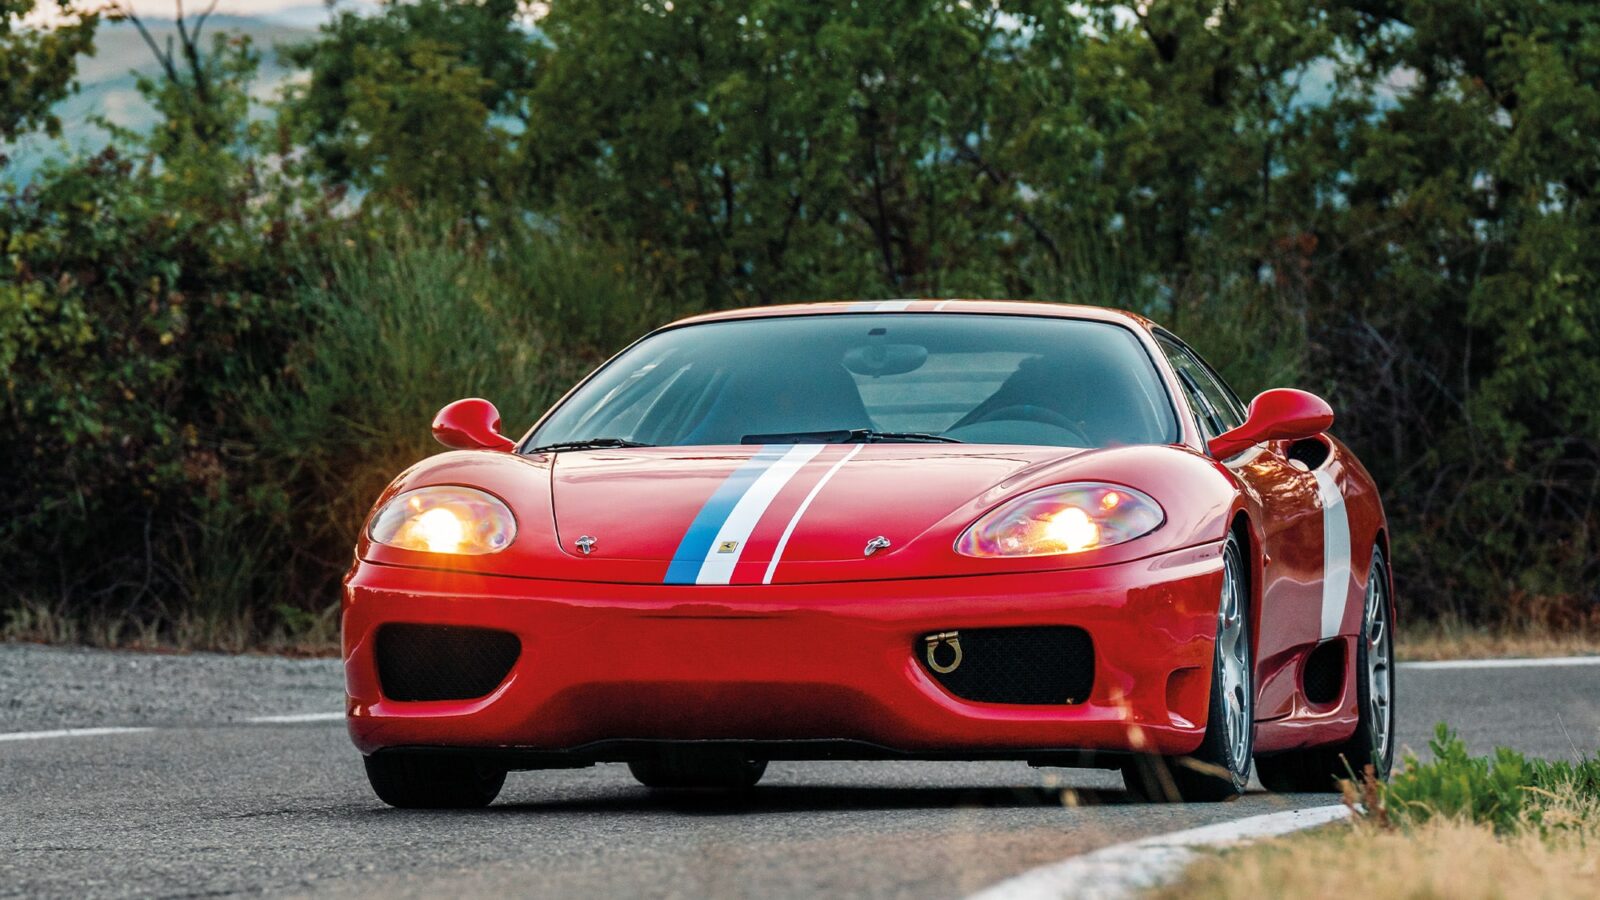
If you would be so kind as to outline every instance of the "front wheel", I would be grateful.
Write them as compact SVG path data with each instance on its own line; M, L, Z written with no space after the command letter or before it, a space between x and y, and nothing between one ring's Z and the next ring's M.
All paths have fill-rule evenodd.
M1340 778L1363 777L1369 765L1376 779L1385 781L1392 767L1394 752L1394 710L1393 625L1389 570L1381 547L1374 548L1368 575L1362 630L1357 648L1356 684L1359 718L1354 734L1341 744L1271 755L1258 760L1258 771L1264 787L1277 792L1336 792Z
M1219 604L1207 727L1201 746L1186 757L1137 756L1123 766L1124 783L1131 794L1151 802L1211 802L1235 799L1245 791L1250 775L1254 733L1254 697L1252 655L1248 618L1249 592L1243 553L1237 536L1230 534L1223 549L1223 582Z
M445 754L431 754L386 752L364 757L365 768L371 788L383 802L398 808L481 808L492 802L501 790L507 773L505 769L487 765L476 759Z

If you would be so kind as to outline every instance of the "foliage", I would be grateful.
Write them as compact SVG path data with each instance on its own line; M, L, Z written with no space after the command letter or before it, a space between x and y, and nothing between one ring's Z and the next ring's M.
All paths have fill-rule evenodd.
M1600 490L1600 416L1593 401L1600 389L1600 253L1590 238L1600 221L1592 194L1600 168L1600 147L1592 127L1600 120L1600 7L1578 4L1502 2L1478 4L1401 3L1355 32L1365 52L1349 74L1367 80L1410 78L1415 82L1386 110L1369 101L1366 127L1353 128L1340 164L1348 171L1338 204L1324 212L1327 252L1316 264L1329 291L1313 326L1325 336L1317 368L1372 372L1367 378L1342 378L1342 400L1374 418L1354 436L1366 439L1390 489L1392 515L1415 535L1398 543L1397 571L1427 572L1427 580L1407 583L1434 609L1480 616L1562 595L1591 608L1600 600L1600 535L1594 502Z
M516 24L517 0L486 0L480 3L388 1L378 17L347 11L337 14L318 40L286 50L288 62L308 70L309 80L292 91L284 112L314 159L332 179L386 196L487 213L509 187L504 159L509 154L518 101L516 92L527 79L530 44Z
M629 247L667 284L725 304L814 297L969 293L1081 298L1147 311L1177 328L1212 332L1195 340L1245 389L1297 380L1328 394L1342 413L1338 432L1368 460L1392 501L1402 596L1433 612L1511 619L1532 608L1577 610L1600 600L1600 417L1600 262L1593 191L1600 168L1600 7L1505 0L1484 4L1259 2L1128 4L723 3L718 0L612 3L572 0L542 19L523 150L537 207L557 210Z
M6 366L0 465L31 476L0 502L0 579L42 610L127 609L161 618L201 603L256 630L291 626L324 609L360 511L389 473L428 449L423 427L434 408L461 392L492 395L519 424L590 365L647 327L706 306L857 296L1022 296L1132 307L1187 335L1244 393L1294 383L1326 394L1340 413L1337 428L1385 488L1401 602L1455 620L1571 629L1595 621L1600 593L1600 265L1600 6L1511 0L1444 5L1423 0L1173 0L1159 4L798 0L572 0L523 8L510 0L416 0L333 17L315 39L284 54L307 75L267 118L247 100L256 51L234 39L201 46L197 22L143 88L162 121L149 135L118 133L107 151L56 166L0 204L0 361ZM0 7L0 136L43 125L94 25L18 32L24 0Z
M468 395L496 397L509 428L529 422L599 359L588 339L586 323L564 316L564 308L610 314L600 322L637 330L644 321L630 277L601 251L525 229L480 238L457 226L406 216L366 220L358 235L324 255L321 278L300 291L296 301L313 321L284 358L283 369L270 392L245 386L231 404L252 436L253 458L240 475L262 489L257 504L228 529L260 541L233 556L252 563L258 591L290 609L320 609L337 599L337 580L347 567L350 541L387 482L411 463L438 450L427 426L443 402Z
M1367 818L1409 828L1439 818L1464 820L1491 826L1498 833L1507 834L1526 827L1536 830L1559 826L1562 819L1545 815L1553 804L1564 808L1575 804L1600 804L1600 758L1585 758L1575 763L1562 760L1527 759L1522 753L1499 747L1489 756L1472 757L1460 737L1441 722L1429 744L1433 759L1424 764L1410 754L1387 784L1375 786L1374 801L1364 813Z
M983 176L981 151L962 137L985 127L986 105L1000 100L993 82L1011 78L1003 62L1016 54L1016 36L999 29L997 7L900 1L870 4L694 1L677 4L576 1L556 5L540 25L548 41L538 47L524 155L543 199L568 204L576 216L635 248L667 278L725 303L825 295L932 294L976 257L1007 253L1016 186ZM990 291L1004 292L1007 281L988 261L966 273Z
M251 594L207 591L208 571L232 563L211 544L214 521L241 500L242 487L226 478L235 458L249 453L249 437L229 415L229 399L277 361L307 321L283 289L298 276L284 265L287 249L316 217L315 207L273 190L251 157L238 151L248 140L242 85L253 63L247 47L221 42L212 68L218 101L202 109L177 99L182 85L146 83L147 95L168 115L164 129L86 159L51 168L41 179L0 207L4 278L0 280L0 356L5 372L0 460L27 479L0 497L0 567L8 594L60 597L83 612L111 606L158 618L207 603L225 606L233 618L249 615Z
M41 128L53 137L60 132L60 122L50 109L73 90L78 56L92 52L94 32L99 20L99 15L86 9L80 10L66 4L56 10L63 20L57 27L44 29L23 25L23 19L31 14L47 14L55 4L41 4L35 0L0 0L0 140L10 142L28 130Z

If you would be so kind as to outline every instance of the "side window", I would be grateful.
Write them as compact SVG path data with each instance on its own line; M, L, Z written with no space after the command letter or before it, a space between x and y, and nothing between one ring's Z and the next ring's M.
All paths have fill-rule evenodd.
M1242 424L1246 415L1242 404L1214 371L1185 346L1163 335L1158 335L1158 342L1182 383L1202 429L1208 440Z
M1246 418L1246 410L1239 398L1212 367L1191 350L1185 348L1187 355L1196 361L1206 376L1201 382L1202 388L1221 414L1226 426L1229 430L1243 424Z

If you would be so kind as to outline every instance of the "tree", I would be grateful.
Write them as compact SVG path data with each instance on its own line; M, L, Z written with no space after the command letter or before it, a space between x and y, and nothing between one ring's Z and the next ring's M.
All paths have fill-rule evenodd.
M1353 84L1398 85L1390 102L1367 102L1339 151L1344 184L1324 201L1322 267L1337 279L1320 308L1326 371L1347 365L1375 376L1339 378L1349 403L1370 415L1366 433L1386 481L1396 487L1393 514L1424 537L1403 551L1397 567L1427 571L1426 599L1439 609L1482 614L1481 597L1503 610L1517 603L1563 607L1562 597L1600 604L1600 408L1600 247L1593 238L1600 230L1600 7L1584 3L1538 3L1515 0L1453 5L1401 0L1341 4L1354 13L1345 76Z
M187 42L192 61L139 84L162 118L147 136L116 132L112 145L89 157L54 161L0 211L0 460L8 471L28 473L0 497L0 592L66 606L84 617L114 611L147 621L172 608L229 610L224 627L248 626L261 573L247 571L244 545L220 547L219 517L248 504L252 488L237 477L255 437L240 419L237 397L278 374L289 346L310 318L295 287L307 275L299 255L327 214L314 198L269 180L248 119L248 87L256 59L245 42L219 35L210 54Z
M517 92L526 84L531 41L519 25L517 0L387 2L377 15L343 12L322 29L319 39L285 51L285 59L309 70L309 80L292 91L284 110L299 140L304 142L318 171L335 182L346 183L388 199L439 204L475 212L502 207L506 195L515 193L504 164L522 124Z
M543 20L524 153L539 200L644 253L669 281L705 292L718 303L824 294L910 294L939 291L955 281L1001 293L1012 281L996 261L1016 258L1047 238L1031 225L1021 207L1025 184L992 164L991 147L1003 147L1028 125L1008 113L1022 88L1017 63L1031 25L995 4L933 4L908 0L877 3L693 0L669 3L577 0L555 5Z
M59 134L60 122L50 109L73 90L78 56L92 52L94 33L100 17L95 13L66 6L59 10L60 22L44 27L23 23L31 15L47 15L51 9L35 0L0 0L0 140L11 141L26 131L41 128L52 137Z

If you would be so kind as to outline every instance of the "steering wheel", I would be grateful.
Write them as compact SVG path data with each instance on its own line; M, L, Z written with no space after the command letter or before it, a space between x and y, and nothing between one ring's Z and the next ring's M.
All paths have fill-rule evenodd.
M1032 404L1012 404L989 411L973 421L964 424L970 425L992 421L1032 421L1050 425L1069 432L1075 437L1081 440L1081 445L1086 447L1094 445L1078 425L1060 413L1044 407Z

